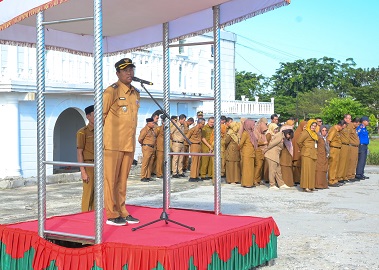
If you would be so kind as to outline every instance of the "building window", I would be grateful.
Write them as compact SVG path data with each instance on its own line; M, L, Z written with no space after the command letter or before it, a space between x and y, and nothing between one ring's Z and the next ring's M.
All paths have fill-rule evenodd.
M211 45L211 57L215 56L214 55L214 45Z
M184 52L184 48L185 47L181 46L179 48L179 54L183 54ZM180 39L179 42L179 44L184 44L185 43L185 39Z
M214 69L211 69L211 90L215 89L214 88Z
M179 81L179 87L180 89L182 85L181 81L182 83L182 65L179 65L179 79L178 77Z
M19 76L20 76L22 72L23 74L24 66L24 62L25 64L24 57L25 49L22 47L17 47L17 68Z

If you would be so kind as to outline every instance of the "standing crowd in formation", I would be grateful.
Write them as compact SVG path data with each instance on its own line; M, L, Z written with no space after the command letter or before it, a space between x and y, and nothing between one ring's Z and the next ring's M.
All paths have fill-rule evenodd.
M248 189L268 182L270 189L287 189L298 184L306 192L331 187L338 187L347 182L354 182L368 178L364 174L369 139L366 127L370 121L366 116L352 120L351 115L347 114L335 125L329 128L322 124L322 120L318 118L300 122L295 131L293 118L278 126L278 116L274 113L269 124L266 118L262 118L257 121L246 119L236 122L230 117L221 116L221 173L226 182L238 184ZM103 147L104 169L104 204L107 225L120 226L139 223L139 220L131 215L126 208L126 188L130 170L134 160L136 141L140 143L143 155L141 169L141 181L146 182L154 180L153 173L158 178L163 178L164 150L164 124L167 120L159 109L146 122L146 126L141 130L137 141L136 133L140 103L140 92L130 84L133 79L135 66L131 59L123 58L114 64L118 81L105 89L103 96ZM210 116L206 122L200 110L196 121L183 114L171 117L170 130L170 144L173 154L171 160L172 179L186 177L185 173L190 169L189 182L195 182L214 179L213 168L214 159L213 154L215 136L214 132L215 118ZM94 169L92 165L94 161L94 105L85 108L88 125L80 129L76 134L77 144L77 160L81 164L80 171L83 184L82 212L94 210ZM158 126L159 117L163 123Z
M239 122L235 122L232 118L221 116L221 175L228 184L234 183L246 188L251 188L268 183L270 189L287 189L299 185L303 191L308 192L331 187L338 187L348 182L354 182L368 178L364 174L369 139L366 127L368 123L368 117L356 118L352 119L350 114L346 114L336 125L329 127L324 125L321 118L300 121L295 130L295 120L289 119L282 124L278 123L278 115L272 114L270 124L266 118L262 118L257 121L250 119L243 119ZM197 115L196 123L193 118L188 118L183 114L171 117L175 124L170 123L170 151L178 154L172 156L171 164L172 178L179 178L186 177L185 172L189 170L189 181L194 182L214 179L213 168L214 133L215 117L209 117L206 122L201 111ZM153 181L152 175L162 179L163 173L163 160L164 138L163 129L165 117L161 117L163 125L157 126L160 111L156 111L151 118L146 119L146 126L141 130L138 140L142 147L143 156L141 171L141 182ZM189 146L183 134L192 142ZM191 155L191 153L203 153L202 154ZM189 164L189 156L192 156Z

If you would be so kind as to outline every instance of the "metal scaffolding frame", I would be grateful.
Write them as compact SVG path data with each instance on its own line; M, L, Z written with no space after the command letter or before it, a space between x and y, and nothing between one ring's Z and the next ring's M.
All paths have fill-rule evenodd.
M40 11L37 15L36 23L37 35L36 49L37 67L37 149L38 213L38 233L41 238L48 238L73 241L92 244L98 244L102 243L103 230L103 208L104 204L103 197L103 125L102 121L103 101L103 70L102 61L103 57L102 14L102 0L94 0L94 18L90 17L58 21L44 22L44 12ZM44 25L60 23L68 23L74 21L89 20L94 19L94 77L95 151L95 164L66 162L62 161L46 161L46 135L45 131L46 127L45 110L45 68L46 58ZM46 165L60 165L83 166L94 167L95 173L94 194L95 192L95 237L46 230ZM214 196L214 211L216 215L220 214L221 208L221 128L220 124L221 112L220 46L220 9L218 5L213 8L213 43L205 43L214 45L214 112L215 120L214 171L215 175ZM169 27L169 23L163 23L163 67L164 71L163 78L163 99L164 109L169 115L170 111L169 97L170 95L169 35L168 31ZM169 121L165 121L165 129L164 162L169 165L165 167L165 177L169 178L170 172L170 155L175 153L170 153L169 137L170 137ZM169 208L170 200L170 182L167 178L164 195L167 201L166 208ZM188 45L204 45L202 42Z

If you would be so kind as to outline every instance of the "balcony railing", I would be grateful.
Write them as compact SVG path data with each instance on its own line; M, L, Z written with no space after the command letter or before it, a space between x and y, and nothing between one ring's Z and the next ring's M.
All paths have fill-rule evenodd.
M271 102L259 102L256 96L255 101L237 100L221 100L221 114L229 116L236 115L246 116L247 115L270 115L274 113L274 98L271 98ZM197 109L202 110L204 114L209 115L213 115L214 111L214 101L203 101L203 105Z

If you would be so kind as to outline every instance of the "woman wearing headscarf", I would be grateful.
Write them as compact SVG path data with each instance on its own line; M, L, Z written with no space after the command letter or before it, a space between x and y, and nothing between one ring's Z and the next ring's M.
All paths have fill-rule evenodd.
M220 126L221 132L221 137L220 135L221 140L220 141L221 159L221 177L225 177L225 139L226 135L227 127L225 124L221 124ZM209 142L214 149L214 128L211 134ZM211 159L212 165L214 162L214 157L212 157ZM214 176L213 178L213 184L214 182Z
M278 125L274 123L270 123L268 126L268 128L265 134L267 142L267 144L269 144L271 140L272 136L278 132ZM266 162L264 162L263 169L263 178L267 184L268 182L269 184L269 172L268 163Z
M301 174L300 187L306 192L312 192L315 188L316 160L317 162L317 149L318 137L315 131L318 122L314 119L310 119L307 123L306 128L301 134L297 141L297 145L298 145L301 152Z
M292 139L294 134L293 129L293 127L289 125L283 125L279 131L283 132L284 137L283 142L284 146L281 152L280 158L280 162L283 179L284 183L288 186L290 187L294 186L293 175L293 169L292 165L293 155L293 150Z
M257 146L257 140L254 134L255 122L254 120L247 119L243 124L243 132L241 136L241 139L239 144L241 153L241 186L247 188L254 187L254 165L255 149Z
M225 138L225 143L226 151L225 149L226 171L226 182L230 184L231 183L240 183L241 179L241 170L240 163L241 159L240 156L239 143L240 139L238 135L238 132L240 128L240 124L236 122L232 122L230 125Z
M327 173L328 167L329 145L327 140L326 140L328 132L328 128L324 125L320 125L320 131L317 133L318 137L317 157L316 168L315 184L315 188L320 189L327 189L328 187Z
M283 181L281 169L280 164L280 154L283 148L283 132L279 132L274 134L271 139L269 143L265 152L265 162L267 162L269 169L269 177L270 189L278 189L276 183L278 184L279 188L284 189L290 188ZM274 125L273 129L277 131L278 127L274 122L269 125Z
M297 141L300 136L302 132L305 128L307 123L306 121L302 120L299 124L297 128L294 133L294 136L292 140L293 150L293 172L294 184L296 185L300 183L301 165L301 159L300 150L297 144Z
M261 184L261 180L262 176L264 160L265 160L264 153L267 147L267 140L265 134L267 130L267 119L265 118L261 118L256 124L256 126L254 130L254 134L257 139L257 147L255 150L255 158L254 167L255 165L254 171L255 169L254 175L255 173L254 180L254 185L258 186L259 185Z

